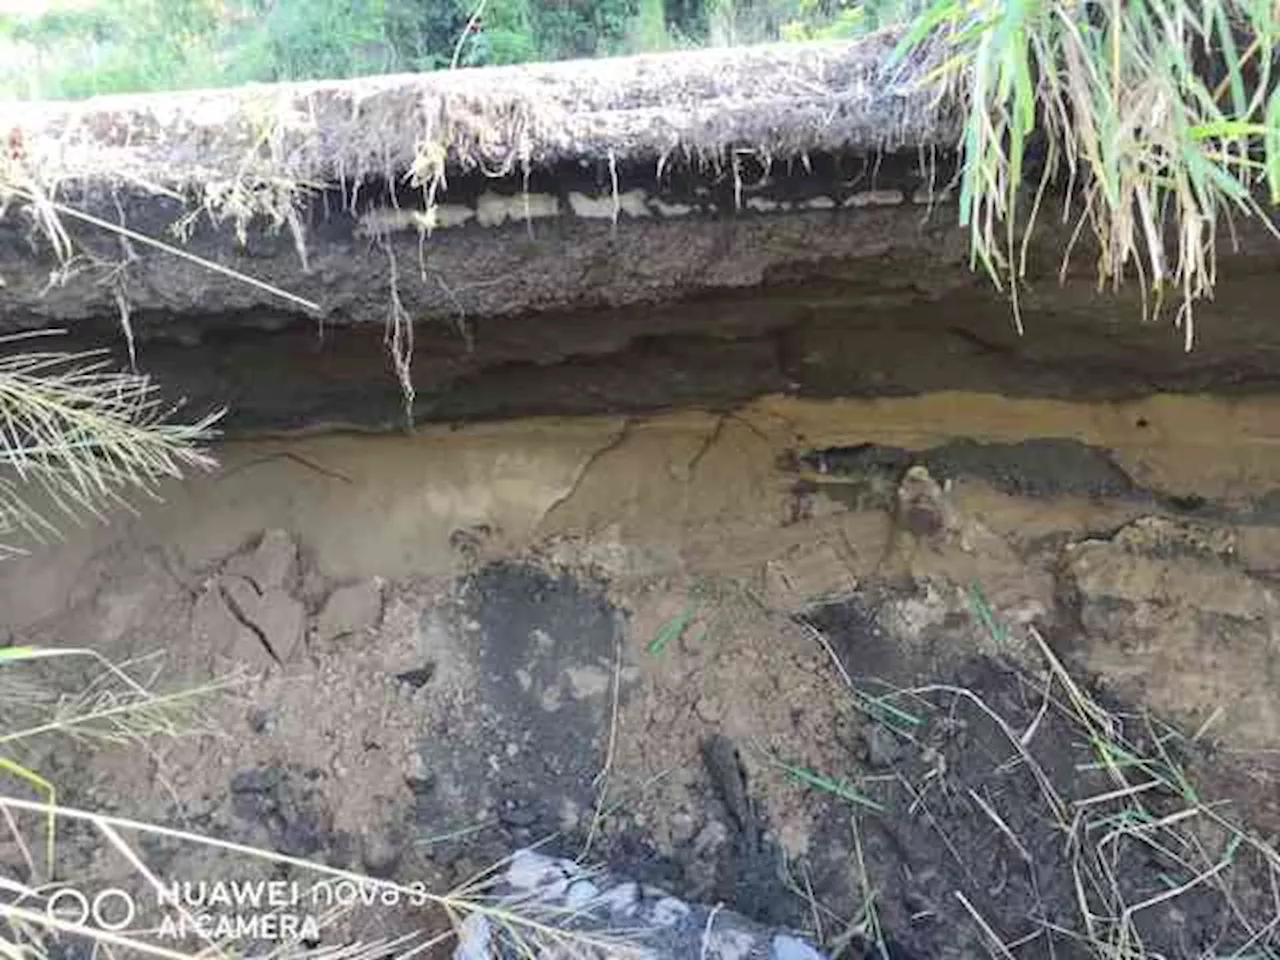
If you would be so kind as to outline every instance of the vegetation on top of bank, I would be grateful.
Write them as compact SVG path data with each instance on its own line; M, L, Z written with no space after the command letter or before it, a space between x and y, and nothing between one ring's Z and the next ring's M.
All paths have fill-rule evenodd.
M171 90L265 82L340 78L465 66L496 65L769 41L853 36L901 19L925 6L918 0L655 0L487 0L478 9L475 0L101 0L91 5L53 6L37 14L0 15L0 98L76 98L95 94Z
M1275 82L1280 19L1273 0L1150 0L1115 5L1086 0L500 0L102 0L0 21L11 74L0 86L12 96L74 97L86 94L354 76L471 65L508 64L781 39L851 37L894 24L901 35L896 58L885 64L872 46L843 64L858 76L835 85L796 75L772 105L760 103L759 67L747 58L706 66L654 92L652 72L586 70L556 78L563 88L478 77L407 98L390 134L324 129L324 145L370 143L368 152L423 189L424 223L431 223L436 192L451 162L511 174L575 151L579 160L621 159L617 144L663 156L675 149L720 163L744 148L774 160L795 159L840 142L866 150L864 130L883 131L875 146L892 149L910 134L923 149L954 142L961 157L959 223L969 230L974 263L1009 294L1020 326L1018 291L1027 269L1028 243L1053 184L1068 195L1062 214L1071 227L1062 270L1084 235L1092 240L1099 286L1139 283L1148 317L1172 300L1187 349L1194 343L1193 307L1214 292L1220 233L1234 217L1258 219L1280 237L1269 217L1280 200L1280 89ZM229 187L208 170L195 207L217 220L229 209L256 211L292 227L293 188L326 165L295 169L296 155L325 160L312 138L281 153L282 122L269 116L236 157ZM639 119L612 140L598 134L618 124L581 122L588 95L610 118L632 106ZM54 171L51 177L93 177L111 155L105 142L81 151L82 169ZM342 153L334 165L356 180L368 169ZM655 94L670 108L660 119L650 116ZM121 169L116 179L153 182ZM352 126L356 121L328 116L323 123Z
M937 0L909 26L899 51L921 46L934 48L938 64L926 79L966 104L959 222L970 230L972 254L998 286L1007 286L1018 317L1018 286L1026 271L1027 245L1050 183L1067 190L1062 216L1075 226L1061 262L1064 273L1077 238L1087 231L1096 242L1099 287L1135 279L1144 293L1144 315L1157 315L1166 299L1177 301L1175 319L1189 351L1193 345L1193 305L1213 295L1220 232L1236 217L1257 218L1279 239L1269 208L1280 204L1280 7L1270 0L1156 0L1113 4L1069 0Z

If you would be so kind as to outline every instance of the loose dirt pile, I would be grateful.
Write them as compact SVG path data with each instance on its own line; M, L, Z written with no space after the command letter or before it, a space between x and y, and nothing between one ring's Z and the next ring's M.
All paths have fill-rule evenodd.
M1270 754L1280 746L1274 699L1274 532L1240 501L1216 496L1194 517L1150 492L1173 475L1139 470L1130 453L1099 456L1039 441L1012 458L1008 447L934 447L924 455L793 443L789 459L746 426L687 431L687 417L670 427L601 425L594 446L585 427L551 447L457 438L458 456L422 472L424 482L375 507L360 455L341 460L342 442L290 448L310 465L267 464L249 450L224 479L108 542L72 544L60 558L79 574L60 610L23 628L30 642L93 645L161 688L239 675L234 689L204 699L196 734L137 747L45 741L21 759L59 785L64 803L164 823L438 891L457 887L525 845L600 864L689 900L728 906L763 924L800 930L839 956L885 947L915 957L1151 955L1174 957L1274 950L1276 857L1266 841L1280 826ZM151 869L172 881L307 877L298 866L257 866L169 838L139 844ZM356 909L315 938L319 945L444 929L445 916L426 903ZM136 883L136 868L85 827L59 835L62 875ZM382 558L365 553L351 509L373 522L390 511L400 523ZM492 454L511 480L453 487L444 478ZM271 476L295 477L288 511L273 507ZM75 680L53 664L31 680L54 687ZM154 678L140 657L159 649L164 669ZM22 871L23 852L8 841L3 861ZM39 836L39 818L21 819L26 836Z

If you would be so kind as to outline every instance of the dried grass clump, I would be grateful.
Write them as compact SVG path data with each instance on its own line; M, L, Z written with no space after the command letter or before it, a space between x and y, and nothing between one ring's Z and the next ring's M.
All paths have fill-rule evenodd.
M0 556L23 552L23 541L49 542L60 534L59 521L76 521L86 516L102 518L106 509L128 505L128 496L138 493L154 497L160 482L212 467L214 460L200 448L212 438L221 410L184 424L171 421L172 409L163 404L155 385L144 375L114 370L104 353L74 354L42 350L0 355ZM0 347L32 338L0 338Z

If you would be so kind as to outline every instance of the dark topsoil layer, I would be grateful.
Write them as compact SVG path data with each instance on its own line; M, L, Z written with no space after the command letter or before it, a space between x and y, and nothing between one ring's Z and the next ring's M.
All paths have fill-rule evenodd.
M1075 497L1133 503L1157 512L1189 519L1237 524L1273 524L1280 518L1280 489L1233 505L1192 494L1174 494L1140 484L1117 462L1110 451L1069 438L1043 437L1011 442L979 442L965 437L919 451L872 443L833 448L808 450L790 456L783 466L798 477L792 488L794 520L811 510L814 496L821 493L853 509L892 508L891 492L900 477L912 464L923 464L935 477L978 480L1007 495L1026 497Z
M966 234L955 227L956 206L920 203L948 179L946 158L934 169L913 152L879 157L819 155L766 168L751 157L735 168L669 163L658 176L649 164L565 164L503 181L473 175L452 180L442 202L462 208L500 197L518 215L523 190L556 199L561 216L483 227L471 222L422 238L411 228L381 239L360 235L359 216L377 209L421 207L421 197L373 181L365 186L353 214L349 190L328 189L305 207L306 267L288 230L252 230L242 246L229 226L198 222L187 249L319 303L316 313L194 264L134 245L122 270L119 238L70 224L86 258L50 284L54 261L18 219L0 221L0 330L65 326L67 347L107 347L127 361L117 295L124 298L140 367L199 408L228 407L231 433L400 427L407 411L386 342L392 287L412 322L413 416L439 422L549 414L638 413L685 406L726 407L758 395L789 392L813 397L902 395L949 389L1059 398L1116 398L1163 392L1273 391L1280 380L1280 335L1270 317L1280 290L1280 251L1273 238L1241 225L1242 252L1225 251L1215 300L1196 309L1196 348L1188 354L1170 316L1144 324L1136 281L1121 295L1098 295L1083 244L1061 286L1056 275L1068 234L1050 218L1041 222L1022 305L1025 336L1017 335L1010 306L969 263ZM130 227L162 237L182 211L176 200L124 197ZM570 214L572 193L609 207L615 171L620 191L650 206L648 216L593 219Z

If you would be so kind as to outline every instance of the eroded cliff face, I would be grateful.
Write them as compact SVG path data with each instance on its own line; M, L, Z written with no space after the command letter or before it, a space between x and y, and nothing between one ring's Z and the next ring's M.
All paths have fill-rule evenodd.
M0 328L66 327L69 347L108 347L126 360L125 318L140 367L200 407L227 406L231 434L340 428L399 428L407 416L395 355L411 370L416 421L453 421L542 414L638 413L690 406L722 408L762 394L869 397L967 390L1036 397L1127 397L1156 392L1267 390L1280 378L1280 338L1270 313L1280 293L1280 244L1252 235L1222 265L1217 300L1198 307L1196 348L1188 354L1170 318L1144 323L1137 283L1121 294L1098 295L1083 248L1060 284L1057 260L1066 238L1052 223L1042 224L1023 307L1024 336L1016 333L1009 303L969 267L966 240L945 190L945 165L900 154L878 160L827 156L767 170L752 157L724 168L672 163L665 169L576 165L508 180L461 179L424 212L421 196L373 184L314 194L295 228L251 230L241 243L232 229L196 222L185 249L317 305L314 310L242 280L81 225L72 228L85 256L66 270L12 221L0 227ZM163 237L182 213L175 201L139 195L119 198L130 228Z

